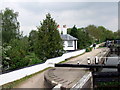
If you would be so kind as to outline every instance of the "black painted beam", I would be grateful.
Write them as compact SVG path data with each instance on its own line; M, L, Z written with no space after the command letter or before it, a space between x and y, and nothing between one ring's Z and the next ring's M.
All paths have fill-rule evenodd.
M55 64L55 67L69 67L82 68L116 68L117 70L118 66L119 65L97 65L93 64L89 65L79 64Z

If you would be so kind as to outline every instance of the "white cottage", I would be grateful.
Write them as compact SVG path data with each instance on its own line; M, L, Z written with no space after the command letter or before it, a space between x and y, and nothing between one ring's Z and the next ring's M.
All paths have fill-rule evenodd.
M60 26L58 26L58 29L62 39L64 42L64 50L72 51L73 50L77 50L77 41L78 39L68 34L67 35L67 30L66 25L63 25L63 28L60 28Z

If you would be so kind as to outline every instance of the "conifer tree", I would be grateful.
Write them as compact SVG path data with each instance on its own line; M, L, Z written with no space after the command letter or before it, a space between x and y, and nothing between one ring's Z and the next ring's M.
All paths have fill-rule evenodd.
M50 17L52 16L48 13L46 16L46 19L41 22L41 26L38 27L38 41L36 47L37 47L36 52L36 53L39 57L40 59L44 60L55 57L62 55L63 51L63 43L59 33L57 29L57 24L54 19Z
M72 35L72 36L77 38L78 36L78 32L76 27L75 24L71 30L70 35Z

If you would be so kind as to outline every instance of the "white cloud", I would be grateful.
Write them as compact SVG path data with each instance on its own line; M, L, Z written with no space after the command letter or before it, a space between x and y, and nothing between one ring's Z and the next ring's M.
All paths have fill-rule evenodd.
M36 30L36 27L34 26L21 26L20 29L21 32L23 32L23 35L29 35L29 32L32 30Z
M69 27L73 27L71 26L76 25L79 27L84 27L91 24L98 25L102 25L109 29L114 31L117 30L118 26L118 20L117 14L118 16L117 9L117 3L82 3L68 3L70 2L64 3L35 3L37 2L30 3L28 2L26 3L22 0L24 2L7 2L3 4L3 8L8 7L9 7L15 11L19 12L19 16L18 19L20 22L21 27L20 30L23 31L24 35L28 35L29 33L32 29L36 29L36 26L40 25L40 21L42 21L47 13L51 13L52 17L56 20L57 23L61 25L65 24ZM8 0L4 0L6 1Z

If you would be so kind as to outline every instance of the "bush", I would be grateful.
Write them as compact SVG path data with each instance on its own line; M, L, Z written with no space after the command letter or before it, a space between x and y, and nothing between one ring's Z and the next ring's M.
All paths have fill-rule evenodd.
M86 52L88 52L92 51L92 47L88 47L87 49L86 47Z
M28 66L36 64L44 62L38 58L35 54L36 53L29 53L29 55L25 56L24 60L22 61L25 61L27 63L27 67Z

